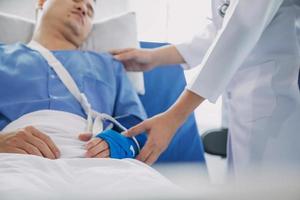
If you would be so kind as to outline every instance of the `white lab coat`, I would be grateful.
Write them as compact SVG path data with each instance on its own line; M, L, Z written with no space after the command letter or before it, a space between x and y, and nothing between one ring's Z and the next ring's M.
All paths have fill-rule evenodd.
M298 85L298 76L300 64L300 46L299 42L300 32L300 0L232 0L223 19L219 14L219 8L227 0L216 0L212 2L213 18L212 22L203 33L196 36L191 41L176 46L186 61L185 69L197 66L203 68L187 89L188 89L214 103L223 92L228 100L228 123L230 134L228 144L228 154L229 164L236 174L242 173L249 166L254 165L258 166L272 164L276 161L276 166L283 164L300 164L300 95Z

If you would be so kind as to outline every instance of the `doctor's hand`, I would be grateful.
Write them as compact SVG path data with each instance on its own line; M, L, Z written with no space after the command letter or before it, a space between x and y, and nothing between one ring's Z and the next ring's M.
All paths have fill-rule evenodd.
M124 64L126 69L129 71L147 71L152 69L157 66L161 65L165 65L185 63L184 59L176 47L177 46L171 45L167 45L165 46L152 49L138 49L130 48L118 50L114 50L110 52L114 57L116 59L120 61Z
M114 57L117 61L118 60L123 63L127 71L147 71L153 69L154 67L158 65L159 64L155 62L154 54L152 50L138 49L130 48L126 48L128 49L113 50L109 52L114 56Z
M166 112L144 121L128 130L125 134L126 136L131 137L139 134L146 131L148 134L148 139L145 145L138 156L135 158L149 165L153 164L158 158L163 151L165 151L174 135L181 124L181 123L175 121L173 116Z
M57 159L60 155L60 151L50 137L31 126L29 126L19 130L9 133L4 133L0 134L0 152L3 153L29 154L43 157L51 159Z
M108 146L107 142L99 138L96 138L92 139L93 135L92 133L84 133L79 135L79 139L82 141L89 141L85 146L87 151L85 155L88 158L109 158L110 154L109 146Z

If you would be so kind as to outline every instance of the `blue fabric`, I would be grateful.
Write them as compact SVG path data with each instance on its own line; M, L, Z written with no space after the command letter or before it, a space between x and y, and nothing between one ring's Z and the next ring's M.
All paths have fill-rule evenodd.
M119 159L128 158L134 158L138 155L139 151L139 150L136 144L132 138L129 138L124 136L119 133L123 131L117 126L114 124L112 128L113 129L107 130L95 136L104 140L107 142L110 148L110 157L113 158ZM119 123L123 126L128 129L134 126L143 121L142 119L137 116L133 115L125 115L123 116L119 116L115 118ZM138 143L140 148L143 148L146 142L147 138L146 134L144 133L135 137ZM131 150L133 149L134 151Z
M110 157L113 158L119 159L128 158L134 158L138 155L139 151L138 147L132 138L129 138L124 136L118 132L114 130L111 129L109 130L104 131L96 136L97 137L102 139L106 141L108 144L110 148ZM146 135L145 134L141 134L135 137L139 145L142 149L147 139Z
M115 118L119 123L121 123L124 127L128 129L142 122L144 120L135 115L126 115L124 116L119 116ZM142 148L145 144L147 140L147 137L146 133L141 133L143 134L140 134L135 137L139 144L140 148ZM118 132L122 132L120 130L116 129L116 127L113 127L112 129Z
M146 94L140 97L149 118L168 109L177 99L186 86L184 74L180 65L173 65L168 67L162 66L144 74ZM203 145L196 125L194 114L192 114L181 128L177 132L166 151L158 159L157 163L184 162L193 162L205 164ZM141 44L141 48L153 48L161 46L166 44L143 42Z
M300 89L300 69L299 72L298 81L299 91Z
M113 158L119 159L128 158L134 158L138 155L139 151L138 147L132 138L130 138L126 137L119 133L113 130L107 130L97 135L96 137L100 138L106 141L108 144L110 148L110 157ZM145 136L143 140L146 140ZM142 142L145 143L145 141Z
M81 116L86 117L80 105L77 101L62 83L55 73L50 67L39 53L28 48L24 45L19 43L12 45L0 45L0 129L4 128L7 124L27 113L43 109L59 110L73 113ZM143 119L146 117L143 107L137 95L127 77L121 63L114 60L110 54L99 54L90 52L74 51L53 51L55 56L65 67L72 76L77 84L80 90L85 93L93 108L99 112L103 112L113 116L129 115L133 114Z

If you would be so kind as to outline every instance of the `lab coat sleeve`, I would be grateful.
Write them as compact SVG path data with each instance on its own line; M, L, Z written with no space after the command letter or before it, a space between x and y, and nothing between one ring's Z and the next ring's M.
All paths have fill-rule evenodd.
M185 64L182 64L182 67L187 70L195 67L201 63L205 54L212 43L216 35L217 30L213 22L211 21L210 21L201 32L200 32L191 40L184 43L179 44L175 45L175 46L179 52L183 57L185 61Z
M187 87L187 89L207 99L211 102L215 102L217 99L223 92L237 70L239 68L255 46L266 27L271 21L275 15L283 1L284 0L237 0L230 5L224 20L222 28L218 33L216 37L206 53L201 64L201 70L194 80Z

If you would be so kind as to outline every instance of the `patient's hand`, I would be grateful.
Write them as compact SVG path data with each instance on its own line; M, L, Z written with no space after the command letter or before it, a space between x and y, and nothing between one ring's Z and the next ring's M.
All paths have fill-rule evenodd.
M50 137L31 126L29 126L22 129L18 130L14 132L0 134L0 153L9 153L28 154L35 155L51 159L59 158L60 154L59 150Z
M109 158L110 154L109 146L108 146L107 142L99 138L95 138L91 139L92 138L92 134L90 133L79 134L79 139L83 141L89 141L86 145L87 152L86 153L86 157L89 158Z

